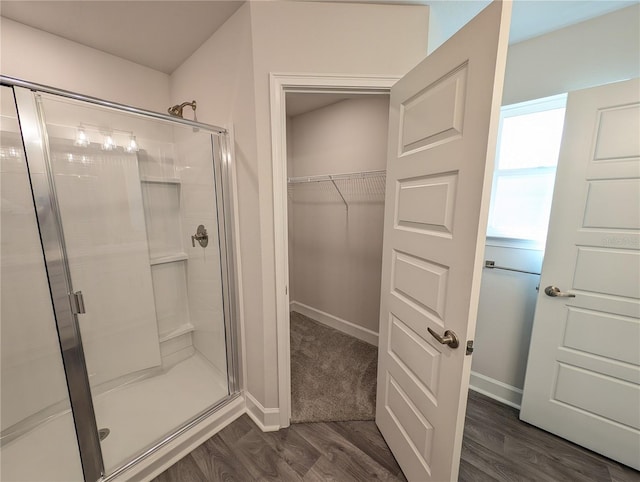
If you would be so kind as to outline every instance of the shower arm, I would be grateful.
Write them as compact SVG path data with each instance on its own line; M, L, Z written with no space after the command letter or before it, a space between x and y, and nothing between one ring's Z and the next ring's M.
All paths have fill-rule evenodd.
M194 121L196 117L195 113L197 105L195 100L189 102L184 102L181 104L177 104L169 108L168 109L168 113L174 116L178 117L183 118L183 111L184 107L189 106L193 109L194 113Z

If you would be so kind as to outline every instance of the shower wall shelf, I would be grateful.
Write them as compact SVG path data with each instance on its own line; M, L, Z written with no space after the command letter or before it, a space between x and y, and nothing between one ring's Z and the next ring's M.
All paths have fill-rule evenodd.
M150 265L154 266L155 265L170 263L175 262L188 260L188 255L182 252L181 253L177 253L160 257L150 258Z
M351 182L371 180L371 182L363 182L359 194L380 194L384 200L384 186L386 178L386 170L370 170L350 173L319 175L310 176L292 177L288 178L288 186L292 186L314 183L331 183L343 202L347 211L349 207L348 199L353 195L354 189L349 186Z
M173 177L159 177L147 176L143 176L140 180L144 183L151 183L174 184L181 184L181 179Z
M167 341L181 336L185 334L193 332L196 328L190 323L186 323L167 333L160 334L159 339L159 343L163 343Z

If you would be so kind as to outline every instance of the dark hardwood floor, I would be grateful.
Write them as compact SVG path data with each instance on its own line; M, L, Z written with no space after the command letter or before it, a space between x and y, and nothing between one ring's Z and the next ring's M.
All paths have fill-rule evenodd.
M227 427L156 478L153 482L187 482L275 480L280 481L337 481L406 480L379 432L374 422L341 422L296 424L279 432L262 433L246 414ZM561 481L640 482L640 473L520 421L516 410L474 392L470 392L465 427L459 481Z
M517 410L470 390L465 423L465 428L459 476L459 481L561 481L636 482L640 481L640 473L634 470L519 420Z

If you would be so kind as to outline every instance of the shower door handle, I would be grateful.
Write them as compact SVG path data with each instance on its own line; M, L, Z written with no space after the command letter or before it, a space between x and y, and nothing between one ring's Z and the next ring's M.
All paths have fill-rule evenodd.
M69 298L71 306L71 310L73 314L85 314L86 312L83 295L81 291L77 291L69 294Z
M200 245L201 247L205 248L208 244L208 239L209 239L207 231L204 225L199 225L197 228L196 234L191 236L192 246L195 247L196 240Z

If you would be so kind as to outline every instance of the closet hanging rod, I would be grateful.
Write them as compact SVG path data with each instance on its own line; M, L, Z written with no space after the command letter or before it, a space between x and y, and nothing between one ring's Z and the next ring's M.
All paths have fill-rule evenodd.
M381 177L386 175L386 170L373 170L371 171L367 171L348 173L336 174L293 177L288 178L288 183L292 184L328 181L344 180L363 179L368 178Z

